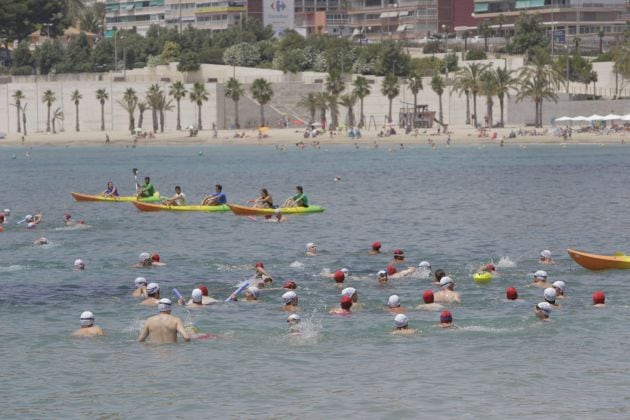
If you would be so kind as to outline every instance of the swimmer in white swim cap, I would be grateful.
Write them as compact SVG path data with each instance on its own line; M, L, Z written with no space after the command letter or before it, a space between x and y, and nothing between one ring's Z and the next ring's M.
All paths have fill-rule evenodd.
M543 321L550 321L550 315L552 307L548 302L542 302L537 304L534 308L534 312L537 318Z
M146 287L147 298L141 302L142 305L149 306L156 306L160 298L160 288L158 284L153 282L154 283L149 283Z
M408 324L409 320L405 314L399 313L394 318L394 329L391 334L402 335L406 335L418 333L416 329L409 328Z
M307 243L305 247L306 249L306 255L309 256L313 256L317 255L317 245L316 247L315 243L309 242L311 243Z
M47 238L45 237L41 237L34 241L34 245L44 245L49 244L49 242Z
M249 286L245 291L244 295L244 299L247 301L257 301L260 295L260 289L254 286Z
M555 281L552 286L555 289L556 293L556 298L560 299L564 299L565 295L566 285L564 281Z
M80 322L81 328L73 332L73 337L84 337L103 336L104 334L103 330L98 326L94 325L94 316L92 312L88 311L84 311L80 316Z
M294 313L288 316L287 321L289 329L289 334L300 334L300 330L299 325L301 321L301 319L300 315Z
M200 308L204 307L203 300L203 293L201 289L198 288L194 288L191 294L191 299L188 301L187 306L189 308ZM182 298L181 300L180 298L180 304L184 304L185 303Z
M132 293L132 297L144 297L144 298L148 297L147 292L147 285L148 283L145 277L137 277L134 282L135 289Z
M543 296L546 302L550 304L550 305L554 307L558 307L559 305L556 301L556 290L552 287L544 289Z
M177 334L179 333L185 341L190 341L189 335L186 331L180 318L171 315L172 303L168 298L161 298L157 304L159 314L148 318L138 338L138 342L144 342L148 337L153 344L177 343Z
M548 275L546 271L542 270L539 270L534 273L534 277L532 282L531 285L536 287L545 288L552 287L552 284L548 283L547 280Z
M74 262L73 267L74 265L74 270L85 270L85 264L83 260L81 259L76 259Z
M440 290L434 293L434 301L438 303L461 303L461 298L458 292L454 291L455 283L452 278L448 276L443 276L440 281Z
M147 252L143 252L139 254L138 261L133 267L135 268L150 267L153 265L153 260L151 256L152 255Z
M280 310L287 312L296 312L302 310L298 306L298 297L295 291L291 290L286 292L282 295L282 299L284 304Z
M553 264L552 255L550 250L542 250L540 254L539 263L547 265L549 264Z
M388 302L387 304L388 308L387 311L391 313L401 314L407 312L406 308L402 307L401 304L400 299L398 295L392 295L388 298Z

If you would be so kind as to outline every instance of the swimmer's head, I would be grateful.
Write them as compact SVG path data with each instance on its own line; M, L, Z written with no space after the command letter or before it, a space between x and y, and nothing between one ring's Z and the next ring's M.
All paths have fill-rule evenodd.
M398 295L391 295L388 299L388 306L391 308L396 308L401 306L400 300Z
M264 285L271 285L273 283L273 279L271 277L264 275L262 276L263 284Z
M404 251L400 249L396 249L395 251L394 249L393 255L394 259L399 260L404 260Z
M149 297L153 297L157 295L159 292L160 288L158 284L153 282L154 283L149 283L147 286L147 293Z
M10 216L10 212L11 213L10 209L4 209L4 211L3 211L5 216L7 217Z
M423 261L419 263L418 267L421 269L425 270L430 271L432 267L431 266L430 262L426 261Z
M291 325L299 324L301 320L301 317L297 314L290 314L287 319L287 323L289 323Z
M353 303L351 298L346 296L342 296L340 300L340 307L345 310L349 310L351 308Z
M137 277L134 282L135 288L140 288L144 286L147 286L147 282L146 278L142 277Z
M154 262L160 262L160 255L157 253L153 253L151 256L151 261Z
M263 268L264 270L264 266L263 262L256 262L255 267L256 268Z
M551 255L552 255L550 250L543 250L540 254L540 258L544 260L548 260L551 259Z
M595 291L592 296L593 304L597 305L598 304L604 304L605 302L605 295L603 291Z
M453 323L452 322L452 314L450 311L446 310L445 310L440 313L440 323L445 324Z
M293 291L286 291L282 296L283 302L287 305L297 305L298 303L298 299L297 294Z
M553 288L545 288L543 294L545 301L551 304L554 304L556 300L557 295L555 289Z
M556 290L556 294L559 295L564 295L565 289L566 289L566 285L564 281L562 281L558 280L560 281L555 281L552 286Z
M484 271L490 272L494 272L496 271L496 267L493 264L489 263L484 266Z
M338 283L343 283L345 279L345 276L343 272L339 270L340 271L336 271L333 276L335 282Z
M506 290L506 296L508 300L514 300L518 299L518 293L515 287L508 287Z
M397 314L394 319L394 323L396 328L400 329L405 328L408 326L408 317L404 314Z
M440 283L440 288L443 290L447 289L452 290L454 289L455 284L452 278L446 276L441 278Z
M94 316L92 312L88 311L85 311L81 313L80 318L80 323L81 327L89 327L93 326L94 322Z
M344 275L346 279L348 278L350 274L349 269L345 268L341 268L340 271L343 272Z
M71 218L72 217L70 213L66 212L64 215L64 219L65 221L69 221Z
M44 244L48 244L49 242L47 238L45 237L40 237L37 241L37 243L44 245Z
M246 289L245 294L246 299L248 298L251 300L257 300L260 295L260 289L254 286L251 286Z
M202 292L202 296L208 296L209 292L207 287L204 285L199 285L197 288Z
M546 280L548 276L546 271L542 270L539 270L534 273L534 279L538 281L544 281Z
M309 242L311 243L307 243L305 247L307 252L316 252L317 248L315 244L316 243Z
M437 269L434 274L435 280L436 282L440 282L441 279L447 275L443 269Z
M294 290L297 288L297 285L295 281L290 280L285 282L284 281L283 288L287 289Z
M377 241L376 241L372 243L372 250L377 251L379 251L381 247L381 243Z
M355 303L358 297L356 289L352 287L347 287L349 288L344 288L341 293L342 298L344 296L350 297Z
M202 302L203 293L202 292L199 288L194 288L196 289L193 289L191 296L193 303L201 304Z
M166 312L170 313L172 303L170 299L167 298L163 298L158 301L158 308L159 312Z
M24 220L28 223L32 222L33 220L33 216L29 214L25 216Z
M83 260L81 259L76 259L74 262L74 269L77 270L84 270L85 268L85 264Z
M392 265L388 265L386 268L387 273L388 275L392 275L396 273L397 271L396 267Z
M382 270L377 273L377 279L379 283L386 283L388 280L388 276L387 271Z
M547 319L550 315L552 307L551 306L548 302L539 302L535 307L536 314L541 316Z
M425 304L429 304L434 303L434 295L432 291L430 290L425 290L423 293L423 300Z
M141 253L140 253L138 258L141 263L148 262L146 261L151 261L151 255L147 252L143 252Z

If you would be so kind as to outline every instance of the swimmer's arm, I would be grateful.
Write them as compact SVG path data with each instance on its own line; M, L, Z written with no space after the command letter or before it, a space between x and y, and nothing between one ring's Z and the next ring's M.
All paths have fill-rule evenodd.
M144 342L148 336L149 334L147 323L146 322L142 330L138 339L138 342Z
M177 322L177 330L186 342L190 341L190 338L183 325L182 321L178 319Z

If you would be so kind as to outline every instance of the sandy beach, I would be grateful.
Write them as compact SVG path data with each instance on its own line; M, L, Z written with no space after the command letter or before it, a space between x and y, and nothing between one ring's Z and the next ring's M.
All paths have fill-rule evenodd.
M437 134L436 129L420 130L417 135L401 133L387 137L379 137L377 131L363 131L361 139L352 139L345 134L332 135L325 133L315 138L303 138L304 129L298 128L274 129L269 130L265 138L259 140L257 131L247 130L220 130L216 138L211 130L202 131L195 137L190 137L186 131L171 131L156 134L154 138L137 138L137 146L221 145L253 145L292 146L303 141L307 146L318 140L322 146L326 145L357 144L361 146L378 144L393 145L428 145L430 140L437 146L446 144L448 136L444 134ZM593 133L595 132L579 133L574 129L571 138L566 139L552 134L554 128L540 129L527 128L522 130L538 133L518 135L514 138L508 138L511 131L518 133L521 127L511 127L489 130L489 137L479 137L479 131L467 126L452 126L450 135L452 145L499 145L502 138L505 144L521 145L532 144L616 144L621 143L630 138L629 132ZM23 138L19 133L12 133L0 141L0 146L23 146L27 147L48 146L68 147L73 146L104 146L107 134L112 146L132 146L135 138L126 131L90 131L82 132L68 131L55 134L41 132L29 134ZM240 134L245 133L245 138L235 138L236 132ZM493 132L497 133L496 140L491 139Z

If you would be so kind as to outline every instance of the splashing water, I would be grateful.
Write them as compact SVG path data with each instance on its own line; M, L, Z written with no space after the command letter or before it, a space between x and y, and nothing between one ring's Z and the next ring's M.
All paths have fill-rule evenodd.
M517 266L516 262L512 260L509 256L504 256L499 259L499 260L497 264L496 263L497 268L513 268Z
M319 341L320 333L322 329L322 317L316 317L318 311L315 311L307 317L303 317L299 325L299 334L291 334L287 336L293 345L309 345L317 343Z
M25 267L21 265L11 265L7 267L0 267L0 272L11 272L20 271L24 269L25 269Z
M305 264L299 261L295 261L290 264L291 269L292 268L296 268L303 269L305 266Z

